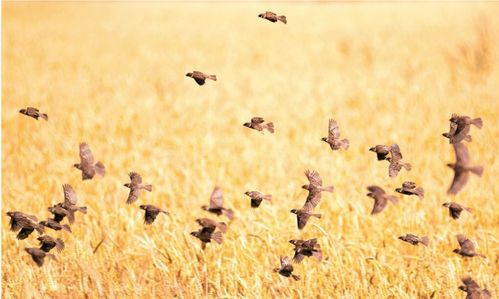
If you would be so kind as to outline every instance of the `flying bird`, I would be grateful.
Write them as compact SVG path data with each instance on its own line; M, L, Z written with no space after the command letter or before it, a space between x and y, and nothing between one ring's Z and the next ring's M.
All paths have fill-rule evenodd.
M427 236L421 237L411 234L406 234L405 236L401 236L397 238L403 241L404 241L413 245L417 245L420 243L424 245L424 246L428 246L429 244L429 239Z
M195 221L201 226L209 230L213 230L214 231L217 227L222 233L226 233L227 229L227 227L226 223L222 222L217 222L211 219L207 218L199 218Z
M203 227L197 231L191 232L191 235L199 239L202 243L201 242L202 249L206 249L206 244L211 242L213 239L216 243L221 244L222 242L222 232L220 231L215 231L217 226L214 226L208 225Z
M460 216L462 211L465 210L471 213L473 209L465 207L457 203L453 202L447 202L443 204L443 206L449 209L449 213L452 218L454 219L458 219Z
M203 205L202 208L204 210L217 215L218 216L222 215L222 214L226 216L230 219L234 219L234 214L233 210L224 208L223 206L224 202L223 195L222 191L220 187L216 186L212 192L211 196L210 197L210 202L209 206Z
M63 250L65 246L65 245L62 239L58 238L57 239L47 235L44 235L37 238L37 239L40 243L41 246L40 249L45 252L49 252L54 248L56 248L59 252Z
M140 209L142 209L145 211L144 222L146 224L152 224L158 215L159 213L163 213L167 215L170 213L153 205L140 205Z
M257 16L261 18L262 18L274 23L278 21L281 21L282 23L287 24L287 21L286 16L283 15L279 16L272 12L268 11L264 12L266 13L262 13Z
M455 152L456 159L456 163L449 163L446 165L454 170L454 177L450 187L447 192L449 194L455 195L465 186L469 179L470 172L478 176L482 176L483 172L483 166L471 166L470 161L469 152L465 144L461 143L453 143L453 147Z
M323 186L323 182L320 175L317 171L313 170L305 170L305 174L309 182L309 184L301 186L302 188L309 191L304 207L306 209L311 210L316 207L319 203L321 199L321 192L325 191L326 192L334 192L334 186Z
M369 151L375 152L377 155L377 160L379 161L386 160L391 150L391 146L381 145L377 145L375 146L370 148Z
M276 272L285 277L291 277L296 281L300 280L300 276L292 274L293 270L294 272L293 266L290 260L287 256L283 257L280 257L280 268L274 268L273 272Z
M59 203L48 209L55 211L53 212L51 211L54 215L54 221L59 222L63 220L62 214L64 214L63 209L67 211L66 216L71 224L74 222L74 215L76 211L86 214L87 212L87 207L84 206L80 207L77 205L78 201L76 192L74 190L71 185L67 184L63 184L64 199L64 203ZM60 214L58 215L54 214L54 213Z
M329 122L328 133L328 137L323 137L321 140L329 144L331 149L334 151L335 150L344 149L348 149L349 145L349 140L347 139L340 139L340 131L338 125L336 121L330 118Z
M390 148L391 157L386 158L390 162L389 169L389 176L392 177L396 177L399 171L403 168L404 168L408 171L410 171L412 167L410 163L406 163L402 161L402 154L401 154L399 146L397 144L393 144Z
M80 163L74 165L75 168L79 169L82 173L82 180L88 180L93 178L97 174L103 177L105 174L105 169L104 165L100 162L95 163L93 154L90 149L88 144L83 142L84 143L80 143L79 147Z
M217 79L216 75L207 75L199 71L194 71L186 74L187 77L189 77L193 78L198 85L200 85L200 86L205 84L206 79L210 79L211 80L216 81Z
M320 219L322 215L317 213L312 213L312 210L306 207L305 207L301 209L293 209L289 212L296 214L297 219L297 223L298 229L302 230L306 225L310 217L312 216Z
M486 289L481 289L479 285L469 276L467 276L461 279L463 285L459 286L459 289L467 293L466 299L488 299L492 298L492 296L490 292Z
M366 194L366 195L374 199L374 203L373 208L371 212L371 215L377 214L384 210L386 206L388 201L390 201L394 204L398 204L398 200L396 196L386 194L386 192L380 187L375 185L367 186L367 190L370 192Z
M469 257L480 256L485 258L486 256L482 254L477 253L474 245L473 242L468 239L462 234L459 234L456 236L460 247L459 249L454 249L453 252L465 257Z
M243 126L256 130L262 133L263 135L264 131L263 130L265 129L271 133L274 133L274 124L271 122L264 124L265 120L261 117L253 117L250 122L247 122L243 124Z
M64 208L62 203L58 203L58 204L48 208L48 211L54 215L53 220L60 223L63 219L67 217L70 224L74 223L75 219L74 211L68 210Z
M294 263L300 263L305 257L309 257L314 256L318 261L322 261L322 253L320 245L317 242L317 238L306 240L295 240L295 239L288 241L296 247L294 249L295 253L293 259Z
M41 118L47 121L48 121L48 115L45 113L40 113L39 109L32 107L26 107L28 108L19 110L19 113L33 118L37 120L39 119L37 118Z
M459 143L464 140L469 142L473 140L469 134L469 132L472 124L478 128L481 129L483 125L482 118L477 118L473 119L468 116L460 116L456 114L452 114L451 118L449 119L450 123L450 128L448 133L442 133L443 136L449 139L449 143Z
M48 219L44 221L41 221L39 224L57 231L60 230L64 230L71 233L72 231L69 225L65 224L62 224L62 225L58 222L52 219Z
M141 193L142 188L143 189L149 192L153 191L152 190L152 185L148 184L143 184L142 182L142 178L138 173L134 172L130 172L129 175L131 182L129 183L125 183L124 186L130 188L130 192L127 200L127 204L130 204L136 201Z
M272 195L266 195L260 192L256 191L248 191L244 193L246 194L245 195L249 196L251 200L251 207L254 208L258 208L263 200L271 201L272 199Z
M407 195L416 195L421 199L425 198L424 197L424 189L421 187L417 187L415 182L409 181L404 181L401 188L396 188L395 191L402 194Z
M29 254L30 254L33 260L37 265L38 267L42 267L44 263L44 261L46 257L56 260L55 256L52 254L47 253L44 251L40 249L36 248L25 248L25 251Z
M16 211L10 211L6 213L11 219L9 223L11 231L15 232L20 231L17 235L17 239L21 240L26 239L35 229L39 234L43 234L45 228L40 224L35 216L29 215L22 212Z

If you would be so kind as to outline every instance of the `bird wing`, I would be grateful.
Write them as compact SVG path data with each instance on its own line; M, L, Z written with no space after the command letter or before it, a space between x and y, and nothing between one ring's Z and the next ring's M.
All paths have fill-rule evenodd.
M299 213L301 214L297 214L297 224L299 229L303 229L308 221L310 217L310 214L308 213Z
M380 213L386 207L387 203L387 202L386 198L382 196L377 196L379 197L374 198L374 203L373 208L371 212L372 215Z
M223 193L220 187L216 186L212 192L211 196L210 197L210 208L222 208L223 206L224 199L223 198Z
M262 124L264 121L265 120L261 117L254 117L251 119L251 123L254 124Z
M312 188L314 189L310 190L305 203L303 207L304 208L308 210L312 210L314 208L318 205L320 201L322 196L321 191L316 189L317 188Z
M469 178L469 172L461 169L454 169L454 177L450 187L449 188L447 192L449 194L457 194L464 186L467 182Z
M416 188L416 183L411 181L404 181L402 185L403 189L411 190L412 189Z
M147 224L152 224L156 218L160 211L157 209L149 209L145 210L144 222Z
M285 257L281 257L281 261L280 259L281 265L281 270L283 270L291 272L293 271L293 267L291 262L289 258L286 255Z
M136 201L138 198L141 192L141 189L133 185L130 188L129 196L128 196L127 200L127 204L130 204Z
M328 139L329 141L338 140L340 137L340 131L336 121L334 119L330 119L329 122L329 130Z
M464 284L467 288L468 290L472 291L480 288L479 285L470 277L469 276L462 278L463 285Z
M129 175L129 176L131 180L131 184L134 185L138 185L142 183L142 178L138 173L134 172L130 172Z
M305 173L306 176L311 185L316 186L322 186L323 183L319 173L318 172L314 170L310 171L311 170L306 170Z
M463 143L453 143L453 147L455 152L456 162L456 164L464 165L468 165L470 160L469 153L469 152L466 145Z
M385 192L381 187L374 185L372 185L367 187L368 191L372 193L376 196L382 195L386 193Z
M76 205L77 203L77 195L72 186L68 184L64 184L63 186L64 196L64 204L67 205Z
M389 171L389 176L392 177L396 177L398 173L401 169L402 167L398 161L394 161L393 159L390 160Z
M390 151L392 156L391 158L394 162L402 159L402 155L399 147L398 144L392 144L390 147Z
M27 252L32 256L33 261L37 264L38 268L39 267L43 266L44 262L45 253L44 255L44 253L33 250Z
M94 158L89 146L87 143L80 143L79 148L79 152L81 163L81 165L83 169L88 168L92 168L94 165Z

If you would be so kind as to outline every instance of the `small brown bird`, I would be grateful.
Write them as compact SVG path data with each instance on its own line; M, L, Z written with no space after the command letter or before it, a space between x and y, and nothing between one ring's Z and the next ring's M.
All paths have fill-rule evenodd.
M442 133L443 136L449 139L449 143L459 143L464 140L469 142L473 140L469 134L469 132L472 124L478 128L481 129L483 125L482 118L477 118L473 119L468 116L460 116L456 114L452 114L451 118L449 119L450 123L450 128L448 133Z
M146 224L152 224L158 215L159 213L163 213L167 215L170 213L153 205L140 205L140 209L142 209L145 211L144 222Z
M424 246L428 246L429 244L429 239L427 236L421 237L411 234L406 234L405 236L401 236L397 238L413 245L417 245L420 243L424 245Z
M65 217L67 217L69 221L70 224L74 223L75 219L74 211L68 210L65 209L61 203L59 203L49 208L48 207L48 211L52 213L54 215L53 220L60 223Z
M410 171L412 167L410 163L406 163L402 161L402 154L401 154L399 146L397 144L393 144L390 148L391 157L386 158L390 162L389 169L389 176L392 177L396 177L399 171L403 168L404 168L408 171Z
M466 299L488 299L492 298L492 296L490 292L486 289L481 289L477 283L469 276L468 276L461 278L463 285L459 286L459 289L467 293Z
M306 201L303 208L310 210L310 211L318 205L321 199L321 194L323 191L328 192L334 192L334 186L327 186L323 187L323 182L318 172L314 170L311 171L306 169L305 174L309 182L309 184L301 186L302 188L309 191Z
M375 152L377 155L377 160L379 161L386 160L388 155L389 154L391 150L391 146L381 145L377 145L375 146L370 148L369 151Z
M282 15L281 16L277 16L275 13L268 11L264 12L266 13L262 13L257 16L261 18L262 18L274 23L278 21L280 21L285 24L287 24L287 21L286 16Z
M25 251L29 254L30 254L33 260L37 265L39 267L43 266L45 258L47 257L52 259L55 260L56 260L55 256L52 254L47 253L44 251L40 249L36 248L25 248Z
M250 122L247 122L243 124L243 126L256 130L262 133L263 135L264 131L263 130L265 129L271 133L274 133L274 124L271 122L264 124L265 120L261 117L253 117Z
M17 235L17 239L21 240L27 238L35 229L39 234L43 234L44 230L43 226L39 224L37 218L34 216L26 214L22 212L16 211L10 211L6 213L9 217L11 217L9 225L11 231L15 232L20 231Z
M60 207L68 211L68 219L70 223L74 222L74 213L77 211L82 213L85 214L87 213L87 207L83 206L81 207L77 206L78 201L76 192L74 190L71 185L67 184L63 185L64 198L64 202L62 203L56 204L57 207Z
M447 202L443 204L443 206L449 209L449 213L450 215L453 219L457 219L459 218L462 211L465 210L471 213L473 209L465 207L457 203L453 202Z
M320 245L317 242L317 238L306 240L290 240L289 242L295 246L294 250L295 252L293 259L294 263L300 263L305 257L309 257L314 256L318 261L322 261L322 253Z
M66 231L71 233L72 231L69 225L65 224L61 225L61 224L52 219L48 219L44 221L41 221L39 224L57 231L62 229Z
M209 206L203 205L202 208L204 210L217 215L218 216L222 215L222 214L226 216L230 219L234 219L234 214L233 210L224 208L223 206L224 202L223 195L221 188L217 186L216 185L210 197L210 202Z
M211 80L216 81L217 79L216 75L207 75L199 71L193 71L191 74L191 72L186 74L187 77L189 77L193 78L198 85L200 85L200 86L205 84L206 79L210 79Z
M201 242L202 249L206 249L206 244L211 242L213 239L216 243L221 244L222 242L222 232L220 231L215 232L216 226L213 226L209 225L205 227L203 227L197 231L191 232L191 235L201 240L202 244Z
M404 181L401 188L396 188L395 191L402 194L407 195L416 195L421 199L425 198L424 197L424 189L421 187L417 187L415 182L409 181Z
M152 185L148 184L143 184L142 182L142 178L138 173L134 172L130 172L129 175L131 182L129 183L125 183L124 186L130 188L130 192L127 200L127 204L130 204L136 201L141 193L142 188L143 189L149 192L153 191L152 190Z
M370 192L366 194L366 195L374 199L374 203L373 208L371 212L371 215L377 214L384 210L386 206L388 201L390 201L394 204L398 204L398 200L396 196L386 194L386 192L380 187L375 185L367 186L367 190Z
M311 216L321 219L322 215L317 213L314 214L309 208L303 207L305 208L299 209L292 209L290 212L297 215L297 225L300 230L304 228L308 221Z
M226 233L227 229L227 227L226 223L222 222L217 222L208 218L200 218L196 219L196 221L199 225L210 230L214 230L213 231L217 228L223 233Z
M105 173L105 169L104 165L100 162L95 163L93 155L90 149L88 144L83 142L84 143L80 143L79 147L80 163L78 164L74 164L74 167L78 169L82 172L82 180L88 180L93 178L97 174L104 177Z
M39 109L32 107L26 107L28 108L19 110L19 113L33 118L37 120L39 119L37 118L41 118L47 121L48 121L48 115L45 113L40 113Z
M244 193L251 198L251 208L258 208L263 200L271 201L272 199L272 195L264 195L263 193L256 191L248 191Z
M340 140L340 131L338 125L336 121L330 118L329 123L328 137L323 137L321 140L329 144L331 149L334 151L335 150L344 149L348 149L349 145L349 141L348 139L344 139Z
M280 257L280 268L274 268L273 271L276 272L285 277L291 277L296 281L300 280L300 276L292 274L293 270L293 266L290 260L287 256L283 257Z
M469 179L470 172L480 177L483 173L483 166L471 166L471 164L468 150L465 144L461 143L453 143L453 147L455 152L456 159L456 163L449 163L446 165L454 170L454 177L450 187L447 192L449 194L455 195L464 187Z
M468 239L462 234L459 234L456 236L460 247L459 249L454 249L453 252L465 257L469 257L480 256L485 258L486 256L482 254L478 254L475 249L475 245Z
M65 245L62 239L58 238L57 239L47 235L44 235L37 238L37 239L40 243L41 246L40 249L45 252L49 252L54 248L56 248L59 252L63 250L65 246Z

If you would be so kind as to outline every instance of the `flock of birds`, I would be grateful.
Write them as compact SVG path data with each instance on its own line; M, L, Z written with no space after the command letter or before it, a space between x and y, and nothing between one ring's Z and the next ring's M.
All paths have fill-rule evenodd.
M63 184L64 201L47 208L53 217L43 221L38 221L37 217L18 211L10 211L6 213L10 218L10 230L17 233L17 240L27 239L35 229L39 234L40 248L25 248L39 268L43 265L46 257L55 259L55 255L48 253L54 248L59 251L64 250L64 240L44 234L46 228L71 232L70 224L75 223L75 212L87 213L87 208L77 206L77 194L69 184ZM482 119L453 114L450 120L450 130L442 134L454 148L456 161L447 165L454 170L454 177L447 194L455 195L465 186L471 173L481 176L483 172L483 166L472 166L465 142L471 142L472 138L469 134L471 125L482 128ZM305 175L309 183L301 187L309 192L302 208L291 209L290 213L296 214L298 230L303 230L311 217L321 218L321 214L313 212L320 202L323 192L334 192L334 186L324 186L322 179L317 171L306 170ZM293 274L293 263L300 263L306 257L314 257L318 260L322 261L322 252L317 238L306 240L293 239L289 241L294 247L294 256L292 260L287 256L280 257L280 267L273 269L281 275L300 281L299 275ZM388 161L388 177L396 177L402 169L410 172L412 165L402 160L402 152L397 144L391 145L376 145L368 150L376 153L378 161ZM226 223L207 218L195 219L201 228L190 234L199 239L204 250L211 241L221 244L228 227ZM80 162L73 166L82 172L82 180L91 180L97 175L104 177L106 172L105 167L101 162L96 162L88 144L82 142L79 147ZM372 185L367 187L367 195L373 199L374 203L371 214L381 213L389 203L398 204L398 198L387 193L380 186ZM217 216L225 215L229 220L234 219L234 211L225 207L222 189L216 186L212 192L209 205L202 205L202 209ZM132 204L138 200L143 189L152 192L152 185L143 182L141 175L135 172L129 172L130 182L123 185L131 190L125 203ZM339 126L335 120L329 119L328 136L321 139L334 151L349 149L349 140L340 138ZM467 298L491 298L490 291L481 288L471 277L462 277L463 285L458 288L467 293ZM474 243L461 233L456 235L459 246L454 252L464 257L485 256L476 252ZM242 126L264 133L264 130L274 134L274 123L265 121L262 117L254 117ZM421 199L424 198L424 189L411 181L405 181L400 188L395 188L396 192L409 196L414 195ZM166 211L149 203L138 206L145 211L144 223L151 225L160 213L170 214ZM263 201L271 201L273 196L257 191L248 191L243 193L249 197L251 208L258 208ZM463 209L471 213L471 209L455 202L447 202L442 205L449 209L450 216L454 219L458 219ZM430 239L426 236L420 237L410 233L398 238L413 245L421 244L428 246ZM207 75L197 70L185 75L193 78L198 85L204 85L207 79L217 81L216 75ZM28 107L18 112L37 120L40 118L48 121L48 115L33 107ZM287 23L286 17L268 11L257 16L275 22ZM66 218L69 224L60 223Z

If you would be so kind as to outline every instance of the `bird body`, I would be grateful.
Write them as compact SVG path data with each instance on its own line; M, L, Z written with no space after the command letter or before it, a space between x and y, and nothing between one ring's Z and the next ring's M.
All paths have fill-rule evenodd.
M294 250L295 254L292 260L296 263L300 263L305 257L309 257L314 256L318 261L322 261L322 253L320 245L317 243L317 239L315 237L314 239L304 240L290 240L289 242L295 246Z
M247 122L243 124L243 126L256 130L263 134L265 129L271 133L274 133L274 125L272 122L264 123L265 122L263 118L261 117L253 117L250 122Z
M398 204L398 200L396 196L386 194L386 193L381 187L374 185L372 185L367 187L368 191L370 192L366 194L366 195L374 199L374 203L373 208L371 212L371 215L377 214L384 210L387 205L388 201L390 201L394 204Z
M421 237L411 234L406 234L405 236L401 236L397 239L404 241L413 245L417 245L420 243L424 245L424 246L428 246L429 244L429 239L427 236Z
M276 272L285 277L291 277L297 281L301 279L298 275L294 275L293 273L294 269L292 264L290 260L287 256L280 258L280 267L278 268L274 268L274 272Z
M16 211L10 211L6 213L11 219L9 223L11 231L15 232L20 231L17 235L17 239L21 240L26 239L35 229L41 235L44 231L44 227L40 224L35 216L29 215L22 212Z
M163 213L167 215L169 215L170 214L166 211L153 205L140 205L140 209L142 209L145 211L144 222L146 224L152 224L155 220L159 213Z
M322 215L317 213L312 213L311 209L305 208L301 208L303 209L293 209L289 212L296 214L297 220L297 225L300 230L304 228L306 225L311 216L314 217L321 219Z
M466 276L461 279L463 283L463 285L458 287L460 288L459 289L467 293L466 299L488 299L492 298L492 296L490 292L486 289L482 289L470 276Z
M343 149L348 149L349 145L349 140L347 139L340 139L340 132L339 127L337 123L334 119L330 119L329 122L328 131L328 135L327 137L323 137L321 140L329 144L331 149L334 151L336 150Z
M248 191L244 193L246 194L245 195L249 196L251 200L251 207L254 208L258 208L263 200L271 201L272 199L272 195L266 195L260 192L256 191Z
M415 182L410 181L404 181L401 188L396 188L395 191L402 194L407 195L417 195L420 199L424 198L424 189L421 187L417 187Z
M459 218L462 211L465 210L471 213L472 211L472 209L465 207L457 203L453 202L447 202L443 204L443 206L449 209L449 213L450 215L453 219L457 219Z
M45 227L47 227L57 231L60 230L64 230L71 233L72 231L69 225L65 224L62 224L62 225L58 222L52 219L48 219L44 221L39 222L41 223L39 224L42 225Z
M471 126L472 125L476 126L477 128L481 129L483 125L482 118L477 118L473 119L468 116L460 116L456 114L452 114L451 118L449 119L450 123L450 127L449 132L441 134L445 137L449 139L449 143L455 144L459 143L464 140L470 142L473 140L469 134Z
M225 233L227 229L227 227L226 223L222 222L217 222L208 218L199 218L195 221L201 226L209 230L215 231L216 227L217 228L223 233Z
M203 205L202 208L204 210L217 215L218 216L222 215L222 214L226 216L230 219L234 219L234 214L233 210L224 208L223 205L224 204L223 193L220 187L216 186L212 192L212 193L210 197L210 202L209 206Z
M49 252L51 249L55 248L59 251L63 250L65 245L62 239L58 238L57 239L47 235L44 235L37 238L37 239L40 243L41 246L40 249L45 252Z
M105 174L105 169L104 165L100 162L95 162L93 155L87 143L83 142L84 143L80 143L79 147L80 163L74 165L75 168L79 169L82 173L82 180L89 180L93 178L97 174L103 177Z
M39 109L32 107L27 107L27 108L19 110L19 113L33 118L37 120L39 119L37 118L41 118L47 121L48 121L48 115L45 113L40 113Z
M308 191L307 199L303 207L305 209L311 210L315 208L319 203L321 199L323 191L328 192L334 192L334 186L323 186L323 182L321 176L317 171L313 170L306 170L304 175L308 178L309 184L303 185L302 188Z
M262 18L274 23L278 21L280 21L285 24L287 24L287 21L286 16L283 15L279 16L273 12L267 11L266 12L259 14L258 17Z
M152 190L152 185L148 184L144 184L142 181L142 178L138 173L134 172L130 172L129 175L131 182L129 183L125 183L124 186L131 189L128 197L127 200L127 204L130 204L136 201L141 193L141 190L145 190L149 192L153 191Z
M216 81L217 79L216 75L207 75L199 71L194 71L186 74L187 77L189 77L193 78L198 85L200 85L200 86L205 84L206 79L210 79L211 80Z
M453 250L453 252L465 257L469 257L480 256L485 258L485 256L476 252L475 246L472 241L471 241L462 234L458 234L456 237L458 241L460 248L456 249Z
M30 254L33 260L37 265L39 267L43 266L45 258L47 257L55 260L56 259L54 255L52 254L50 254L40 249L36 248L25 248L25 251L29 254Z

